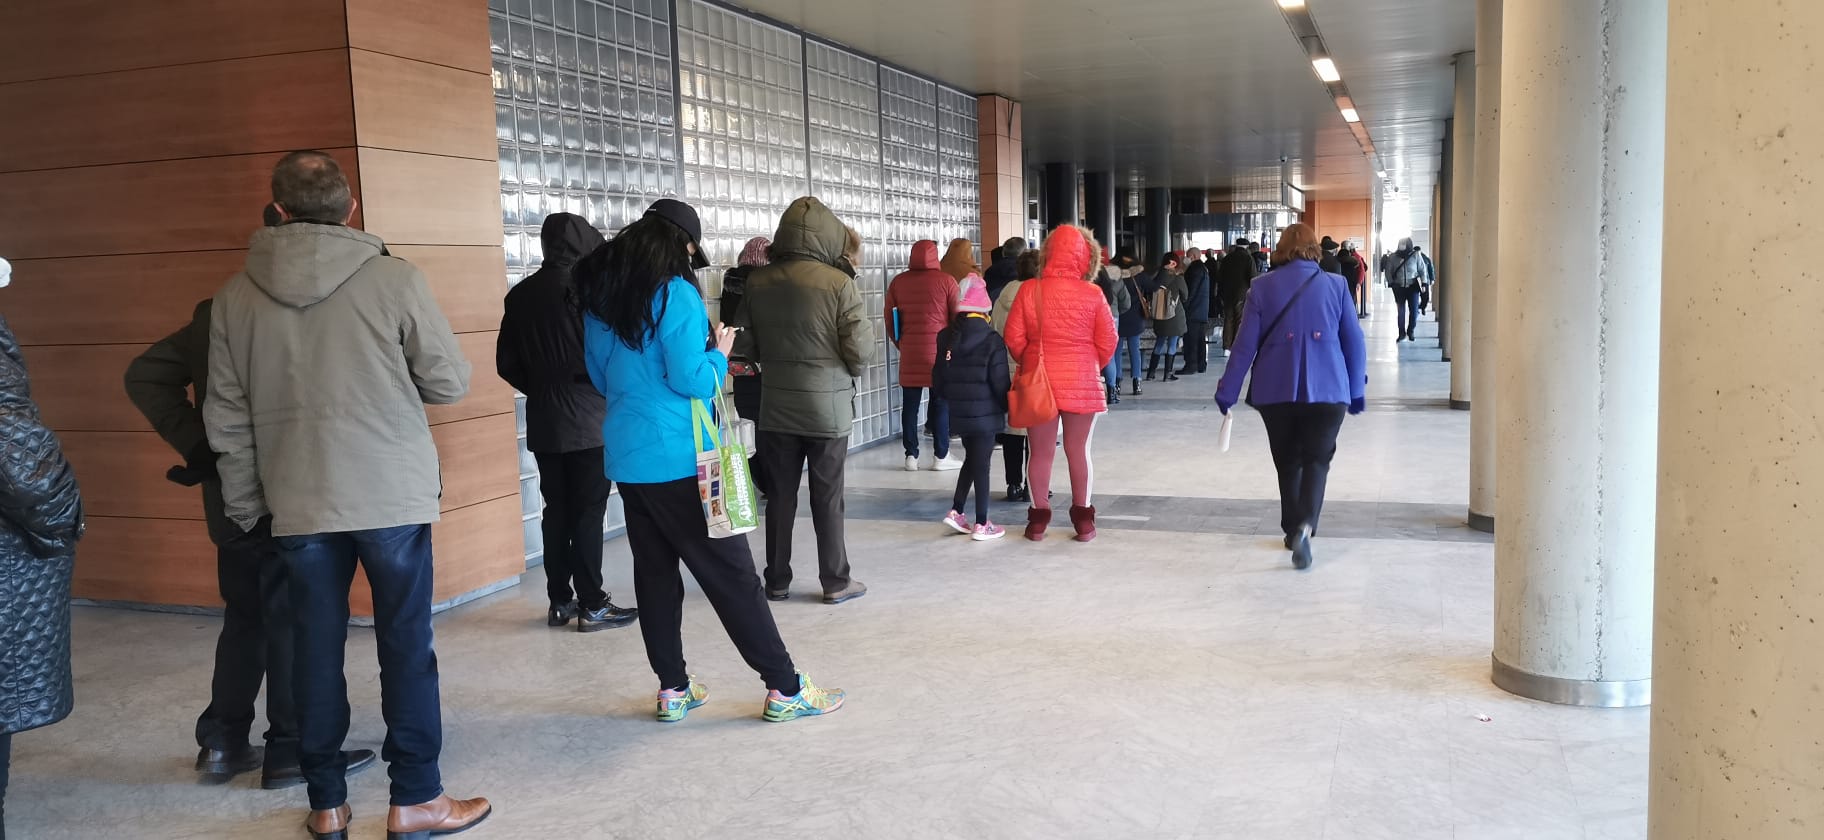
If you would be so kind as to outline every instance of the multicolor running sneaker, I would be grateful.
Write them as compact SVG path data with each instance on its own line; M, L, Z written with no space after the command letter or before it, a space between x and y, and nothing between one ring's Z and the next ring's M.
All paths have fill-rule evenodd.
M800 691L797 695L788 697L775 690L768 692L763 717L767 722L784 722L803 717L821 715L836 711L844 704L845 694L842 689L827 689L816 687L807 676L800 672Z
M972 534L972 529L968 521L960 511L951 510L945 517L943 522L952 529L961 534L968 535Z
M989 541L1002 538L1005 534L1004 528L988 521L975 526L972 535L973 541Z
M658 692L657 707L657 719L662 722L672 723L684 720L690 710L705 704L708 694L707 687L695 680L693 676L688 679L688 684L686 690L665 689Z

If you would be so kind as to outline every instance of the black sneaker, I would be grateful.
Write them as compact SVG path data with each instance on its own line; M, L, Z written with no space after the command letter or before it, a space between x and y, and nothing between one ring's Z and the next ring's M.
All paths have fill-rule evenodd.
M790 596L789 588L776 590L770 589L766 590L766 598L770 601L783 601L788 600Z
M1007 502L1020 502L1022 503L1030 501L1030 494L1028 488L1023 485L1009 487L1006 498Z
M1312 531L1309 525L1301 526L1298 533L1291 538L1294 568L1301 571L1309 569L1313 561L1311 546L1310 542Z
M278 790L297 786L306 783L300 768L296 763L283 766L265 768L262 773L261 788L265 790ZM352 776L374 764L378 756L372 749L345 750L343 754L346 765L345 776Z
M579 632L585 633L596 632L604 629L624 627L637 621L639 612L637 608L619 608L610 601L597 609L580 609L577 615L577 627Z
M548 627L560 627L567 626L571 620L577 616L579 609L577 602L573 600L564 604L554 604L549 608L548 617Z

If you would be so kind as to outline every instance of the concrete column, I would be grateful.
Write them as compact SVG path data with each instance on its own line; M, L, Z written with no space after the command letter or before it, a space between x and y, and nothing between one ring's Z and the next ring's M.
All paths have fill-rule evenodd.
M1497 450L1501 471L1495 573L1494 682L1510 692L1551 702L1609 706L1646 704L1650 689L1659 349L1659 285L1666 116L1666 0L1530 0L1503 8L1502 150L1500 166L1500 275L1525 281L1501 284ZM1706 346L1742 335L1708 329L1677 338ZM1716 403L1713 397L1674 405L1677 412L1704 411ZM1729 306L1742 305L1740 287L1717 287L1712 266L1712 294L1728 288Z
M1824 235L1811 217L1824 203L1824 116L1809 101L1824 36L1824 13L1774 0L1673 0L1670 13L1668 94L1680 102L1731 102L1724 114L1684 107L1668 113L1667 135L1678 139L1666 153L1665 262L1662 353L1657 584L1649 833L1653 840L1735 839L1813 840L1824 835L1824 569L1815 556L1824 531L1817 477L1824 473L1824 437L1818 426L1824 371L1815 361L1824 350L1816 314L1824 304L1816 266ZM1716 265L1688 258L1693 243L1727 243L1732 260L1722 283Z
M1048 231L1064 224L1077 224L1080 220L1078 181L1079 169L1074 163L1054 163L1044 164L1043 188L1045 216L1044 228Z
M1472 281L1470 338L1472 367L1471 383L1470 490L1468 524L1477 531L1494 532L1496 495L1496 390L1497 261L1498 247L1501 74L1501 26L1503 0L1478 0L1476 44L1476 140L1473 197Z
M1172 213L1171 191L1166 188L1150 187L1145 190L1143 201L1145 214L1143 221L1139 260L1149 267L1157 267L1160 256L1171 247L1170 220Z
M1084 213L1087 224L1112 258L1118 245L1115 196L1112 174L1108 172L1086 172L1082 175L1086 207Z
M1473 248L1475 233L1474 203L1477 142L1476 53L1472 51L1454 56L1455 87L1451 213L1451 236L1447 265L1439 264L1448 308L1440 311L1440 319L1449 319L1451 378L1449 404L1452 409L1467 410L1471 407L1472 324Z

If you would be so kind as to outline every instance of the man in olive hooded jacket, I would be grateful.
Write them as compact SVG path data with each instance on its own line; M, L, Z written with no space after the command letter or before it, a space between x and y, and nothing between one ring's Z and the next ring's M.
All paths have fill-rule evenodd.
M792 533L798 502L799 478L809 464L811 503L825 603L840 603L865 594L866 585L851 579L844 535L844 493L846 458L855 415L856 380L874 358L876 338L855 281L839 268L848 241L845 226L829 208L812 196L795 200L783 215L772 242L773 263L754 269L747 279L746 303L735 325L748 329L763 376L758 449L774 487L768 488L766 589L769 599L782 600L790 596Z

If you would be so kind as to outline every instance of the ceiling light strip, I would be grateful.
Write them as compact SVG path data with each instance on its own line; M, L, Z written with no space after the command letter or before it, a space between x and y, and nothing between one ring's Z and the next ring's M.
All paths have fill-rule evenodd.
M1293 35L1307 55L1318 78L1322 81L1363 152L1369 159L1378 179L1385 180L1386 175L1366 126L1361 121L1361 117L1311 13L1304 0L1277 0L1278 5Z

